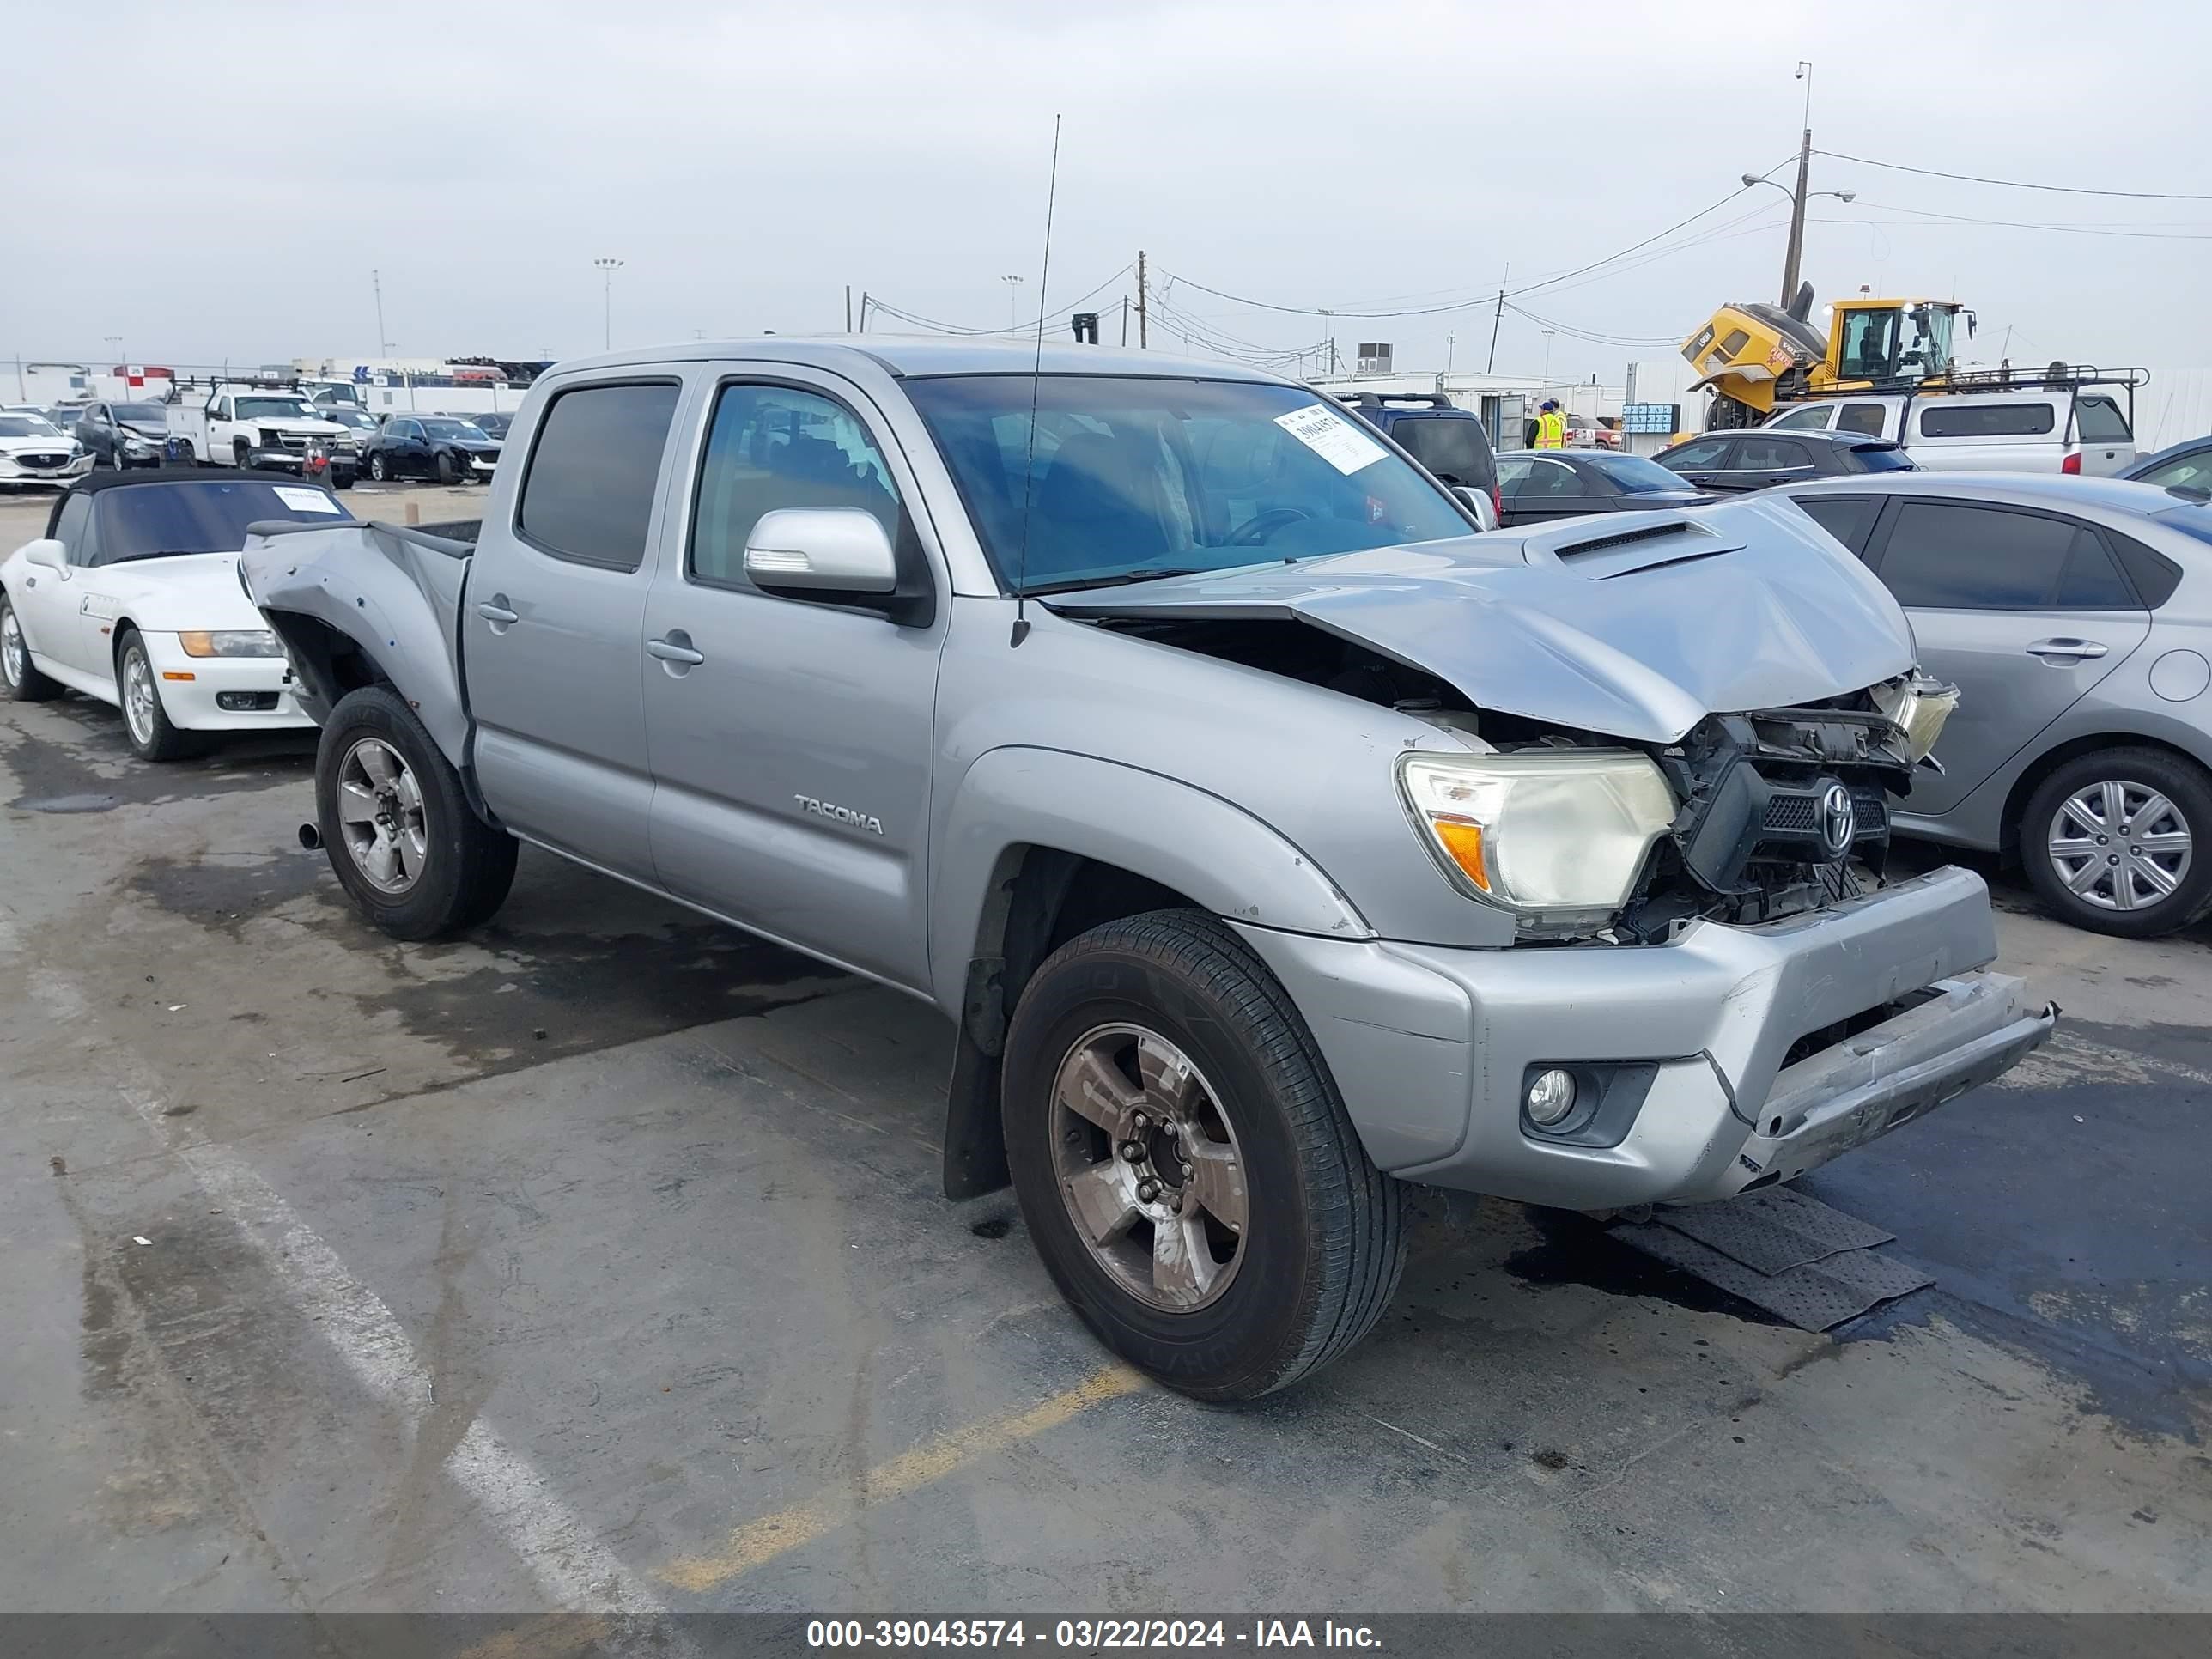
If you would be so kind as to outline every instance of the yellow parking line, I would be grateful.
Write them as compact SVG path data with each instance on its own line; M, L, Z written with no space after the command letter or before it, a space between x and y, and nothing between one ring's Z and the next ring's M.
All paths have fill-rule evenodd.
M863 1510L933 1483L978 1458L1024 1441L1065 1423L1092 1407L1146 1387L1146 1378L1128 1367L1115 1365L1017 1415L959 1429L866 1472L856 1494L849 1490L830 1493L735 1528L714 1553L679 1559L658 1571L657 1577L687 1591L703 1592L848 1523Z

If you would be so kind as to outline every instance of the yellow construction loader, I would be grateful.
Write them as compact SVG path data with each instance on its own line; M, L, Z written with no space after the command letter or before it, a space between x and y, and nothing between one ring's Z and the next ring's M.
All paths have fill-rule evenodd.
M1974 313L1955 301L1859 297L1833 302L1826 333L1810 320L1814 289L1807 283L1789 307L1753 301L1724 305L1681 348L1698 374L1695 388L1717 392L1711 428L1756 426L1780 404L1871 391L1936 392L1950 385L1954 372L1953 336L1961 314L1972 336Z

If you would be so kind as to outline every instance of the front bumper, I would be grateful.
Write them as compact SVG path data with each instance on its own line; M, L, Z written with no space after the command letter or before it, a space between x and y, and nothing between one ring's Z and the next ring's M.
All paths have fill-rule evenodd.
M288 659L283 657L192 657L184 653L174 633L146 633L149 661L156 672L163 707L173 724L183 729L198 731L291 730L313 725L297 703ZM264 708L224 707L242 697L274 702Z
M1996 954L1985 887L1972 873L1948 867L1819 912L1754 928L1698 922L1665 946L1523 946L1487 951L1328 939L1237 927L1297 1000L1374 1162L1408 1179L1577 1210L1716 1200L1799 1175L1993 1079L2049 1037L2055 1018L2016 978L1978 971ZM1531 1066L1648 1066L1649 1085L1615 1145L1577 1145L1546 1138L1522 1121L1521 1091ZM1784 1066L1800 1039L1903 1002L1879 1022Z
M266 449L256 448L248 451L248 463L254 469L299 472L303 470L304 458L302 452L277 447ZM358 461L356 453L349 452L342 456L334 455L330 458L330 472L334 480L341 477L349 481L356 476Z
M34 467L20 462L14 457L0 454L0 484L35 483L64 486L90 473L96 458L88 452L54 467Z

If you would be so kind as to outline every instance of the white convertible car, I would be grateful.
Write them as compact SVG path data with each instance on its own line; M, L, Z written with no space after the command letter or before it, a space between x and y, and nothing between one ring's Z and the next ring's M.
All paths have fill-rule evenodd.
M250 525L275 520L315 524L351 520L329 491L276 473L106 471L76 485L55 504L45 538L25 544L0 564L0 674L15 700L42 702L69 688L120 707L131 749L145 760L175 759L194 751L197 733L304 727L312 724L296 706L283 649L240 587L235 562Z

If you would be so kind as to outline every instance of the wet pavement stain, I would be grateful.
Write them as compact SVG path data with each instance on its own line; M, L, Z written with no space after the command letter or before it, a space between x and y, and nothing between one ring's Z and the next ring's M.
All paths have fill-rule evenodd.
M329 869L323 855L296 849L248 859L207 857L185 861L157 857L143 860L129 880L131 889L166 911L236 935L244 922L317 891L327 883Z
M18 791L8 804L20 810L47 813L98 813L115 809L272 787L312 777L317 734L312 730L210 739L205 752L180 761L157 764L139 760L129 748L117 710L88 699L71 696L43 708L78 729L65 741L54 741L17 727L0 755L0 763L13 777Z

